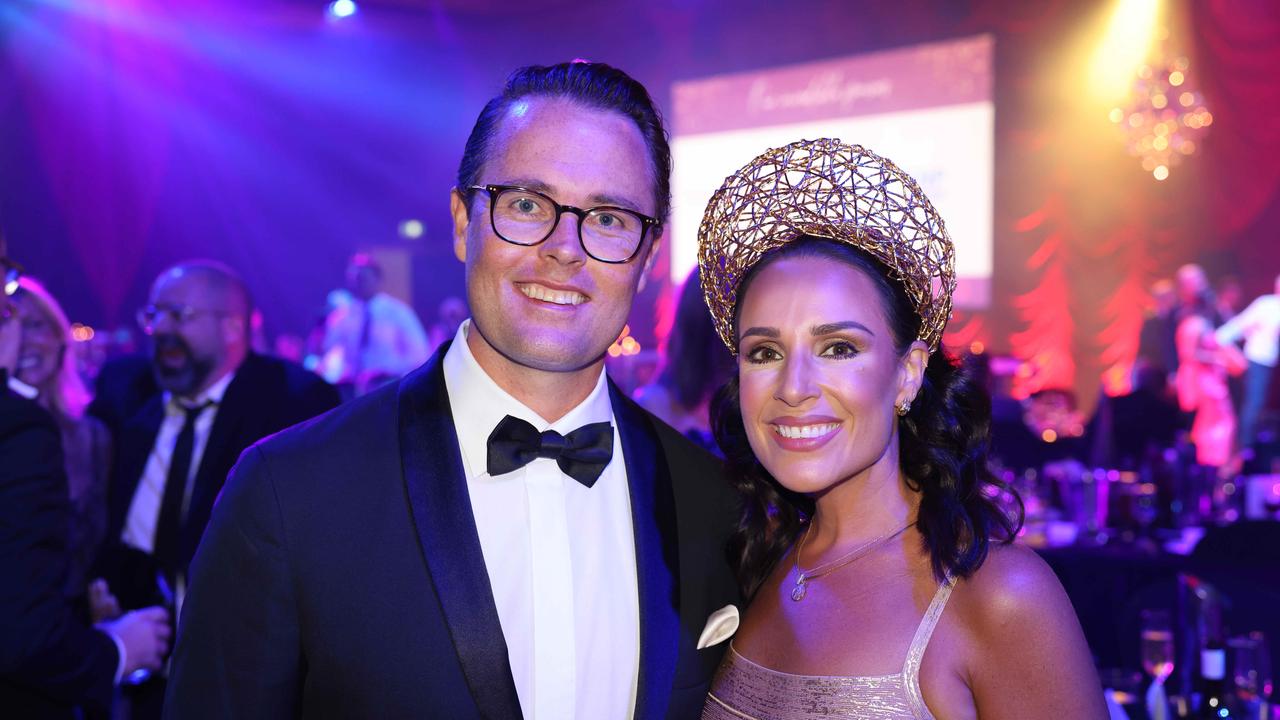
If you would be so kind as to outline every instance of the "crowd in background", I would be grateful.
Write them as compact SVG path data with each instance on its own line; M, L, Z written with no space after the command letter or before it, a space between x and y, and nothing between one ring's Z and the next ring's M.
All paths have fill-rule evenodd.
M1173 280L1158 281L1151 290L1154 305L1141 330L1136 371L1147 379L1138 385L1145 391L1173 389L1180 410L1191 415L1190 435L1199 464L1235 472L1255 457L1260 424L1277 360L1277 346L1280 342L1280 275L1276 279L1275 292L1255 298L1246 308L1238 284L1226 277L1215 293L1202 267L1190 263L1179 268Z
M342 400L371 391L422 364L442 337L450 336L467 314L455 302L444 304L448 313L434 328L434 343L410 306L381 290L382 269L366 254L353 256L341 300L325 315L306 357L298 353L293 360L262 352L261 313L236 271L219 263L199 259L181 263L161 273L152 286L148 304L137 312L138 327L149 340L145 351L104 358L92 377L85 374L71 322L55 297L37 279L14 272L7 286L5 312L13 315L13 366L4 370L9 387L39 404L56 421L72 510L65 523L68 566L59 592L83 623L108 627L144 608L156 630L147 647L166 641L186 591L186 572L222 486L239 454L256 441L336 407ZM132 718L159 717L164 685L140 659L147 655L127 632L107 631L120 648L127 676L118 678ZM47 531L58 532L62 522L49 517Z
M145 353L109 358L96 372L95 392L90 392L66 312L37 279L21 277L13 296L22 334L12 379L27 387L56 420L63 447L73 513L69 525L70 566L63 593L87 622L112 622L131 609L181 606L186 571L224 479L241 452L255 441L394 380L422 364L468 315L464 302L450 297L428 331L408 304L382 291L382 268L367 254L356 254L348 267L346 288L333 294L328 312L305 342L276 344L283 357L259 353L261 315L235 270L206 260L183 263L158 276L137 322L150 341ZM1152 287L1152 308L1142 328L1131 393L1102 400L1076 450L1095 466L1136 468L1170 447L1186 432L1197 463L1227 475L1257 459L1256 448L1276 435L1264 412L1280 340L1280 286L1242 308L1239 291L1213 291L1202 268L1188 264ZM632 395L645 407L703 446L716 451L709 416L716 392L732 374L734 361L716 337L696 271L683 286L659 367ZM1069 394L1046 392L1019 404L990 375L996 455L1011 467L1036 465L1039 435L1031 408L1049 406L1057 397L1074 406ZM138 685L124 685L137 717L158 716L162 695L143 674ZM971 358L971 373L987 370L982 358Z

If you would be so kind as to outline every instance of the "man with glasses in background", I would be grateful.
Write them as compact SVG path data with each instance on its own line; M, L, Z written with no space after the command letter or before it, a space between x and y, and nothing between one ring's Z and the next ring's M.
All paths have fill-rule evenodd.
M715 458L640 408L607 380L603 359L626 322L643 276L653 261L669 203L670 155L664 129L647 91L631 77L605 64L577 62L517 70L481 113L467 141L451 198L455 255L464 262L470 319L422 368L309 424L254 446L237 464L192 567L192 591L181 619L166 714L169 718L306 717L528 718L532 720L698 718L727 634L707 632L709 615L732 625L738 592L724 552L737 505Z
M71 510L59 431L52 417L34 400L37 391L12 377L18 356L22 328L10 297L17 291L21 267L7 258L4 237L0 237L0 544L0 713L6 717L79 718L83 709L104 717L110 712L114 685L135 671L157 669L168 646L171 631L166 610L154 606L93 627L76 615L63 592L69 560L67 525Z
M340 402L335 388L296 364L250 351L251 296L240 277L228 267L212 261L190 261L165 270L153 284L148 305L138 312L138 322L151 341L151 366L158 389L115 433L116 458L108 500L108 545L98 565L111 595L105 604L129 608L158 603L180 608L186 587L186 571L226 477L242 451L257 440L334 408ZM163 697L162 683L148 682L130 693L134 717L157 717Z

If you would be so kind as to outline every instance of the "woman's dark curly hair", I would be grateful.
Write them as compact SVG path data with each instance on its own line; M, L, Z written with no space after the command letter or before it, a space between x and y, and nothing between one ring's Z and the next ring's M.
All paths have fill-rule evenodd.
M922 385L907 415L899 420L899 462L907 487L921 494L916 526L931 557L935 577L968 577L982 565L992 542L1010 543L1022 525L1022 500L988 469L991 405L987 391L972 381L960 365L940 348L931 354ZM814 510L814 499L785 489L757 460L748 443L739 403L737 373L715 397L712 407L713 431L727 461L729 476L743 500L743 512L729 548L744 595L751 598L798 537ZM754 277L765 267L782 258L817 257L854 266L867 274L875 283L899 354L904 354L918 334L920 322L900 283L891 278L887 268L868 254L848 244L806 236L767 253L744 278L738 290L739 308ZM1008 513L998 501L1002 493L1011 499L1014 512Z

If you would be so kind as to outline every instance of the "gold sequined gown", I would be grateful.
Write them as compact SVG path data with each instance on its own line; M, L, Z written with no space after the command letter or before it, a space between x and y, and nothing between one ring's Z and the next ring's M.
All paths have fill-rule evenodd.
M918 680L920 664L929 640L949 597L953 583L948 581L939 587L912 640L903 669L897 674L863 677L799 675L775 671L761 666L738 654L731 644L723 662L714 679L702 716L702 720L829 720L836 717L869 720L935 720L923 701Z

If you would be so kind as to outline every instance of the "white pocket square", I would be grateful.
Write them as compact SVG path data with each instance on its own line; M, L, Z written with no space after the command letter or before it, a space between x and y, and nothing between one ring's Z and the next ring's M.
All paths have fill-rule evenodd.
M730 638L737 631L739 624L739 611L735 605L730 604L716 611L710 615L696 645L699 650L716 645Z

